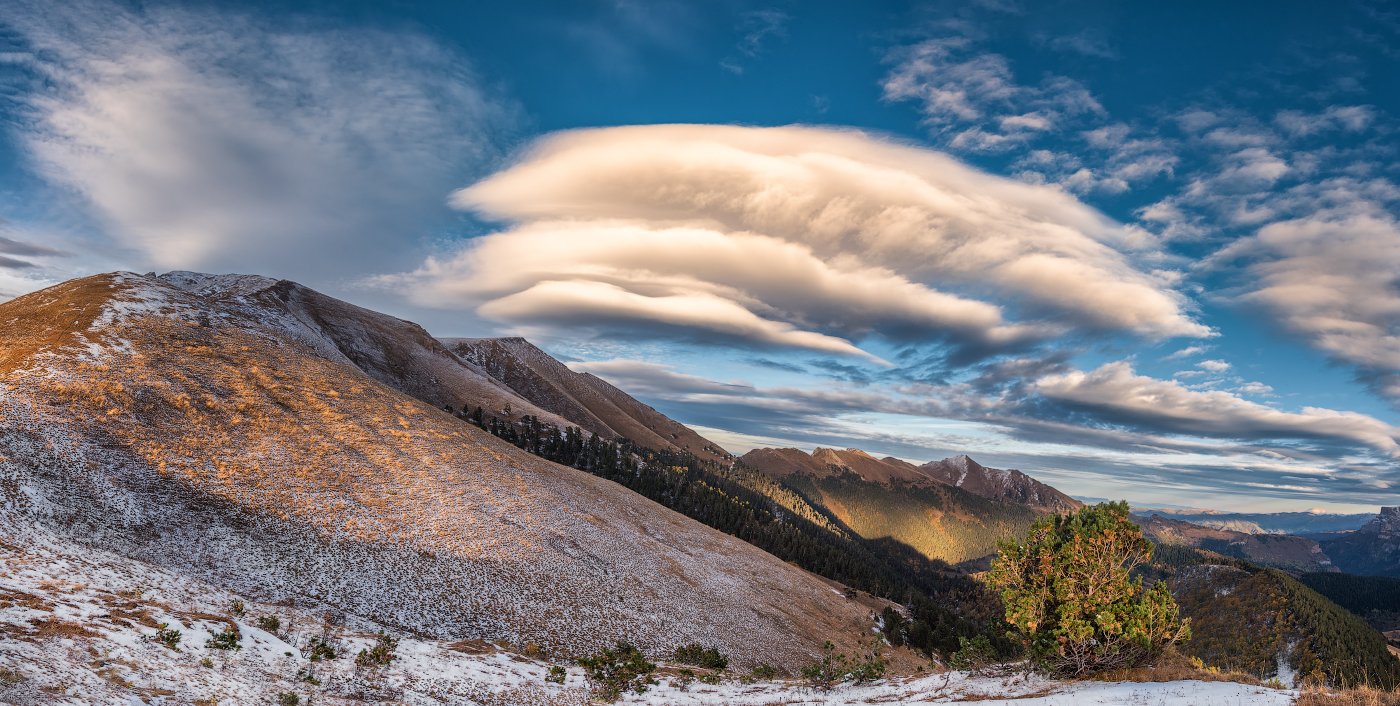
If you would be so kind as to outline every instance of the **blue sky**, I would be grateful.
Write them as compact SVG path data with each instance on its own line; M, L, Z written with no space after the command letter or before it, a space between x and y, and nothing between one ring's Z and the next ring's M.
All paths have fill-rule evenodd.
M1076 494L1221 508L1364 509L1395 502L1400 465L1400 176L1397 172L1400 12L1384 3L952 3L528 2L475 6L458 3L127 3L87 0L69 3L6 3L0 15L0 298L75 276L112 269L238 271L283 276L422 323L441 335L524 334L578 368L601 375L738 452L757 445L849 445L920 461L966 452L988 464L1019 467Z

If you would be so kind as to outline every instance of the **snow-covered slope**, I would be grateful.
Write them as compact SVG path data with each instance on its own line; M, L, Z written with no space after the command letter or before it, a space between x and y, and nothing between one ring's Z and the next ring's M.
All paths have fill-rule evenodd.
M506 646L480 641L441 640L389 630L399 641L388 667L358 670L353 656L372 645L383 626L304 596L276 602L259 601L186 575L73 542L41 527L5 528L14 531L0 542L0 655L0 703L17 706L99 706L135 704L276 704L281 695L295 694L303 705L348 706L369 701L418 705L581 706L589 702L589 686L584 672L559 655L526 657ZM1012 671L1000 676L974 676L955 671L817 691L790 679L744 684L731 677L719 684L683 683L672 670L644 695L627 694L622 702L663 706L766 706L772 704L833 706L965 703L1011 706L1198 706L1205 704L1280 706L1293 703L1295 692L1224 682L1181 681L1157 683L1057 682ZM231 629L239 635L239 650L216 649L208 644L215 634ZM311 661L310 646L315 639L326 639L336 656ZM153 639L161 625L180 634L173 648ZM545 681L550 665L564 668L563 684Z
M761 661L790 666L804 662L827 638L851 646L870 631L870 608L841 597L828 583L606 481L529 455L420 400L393 389L347 360L351 331L373 336L377 318L360 330L338 326L334 345L298 317L274 317L258 298L301 296L247 280L200 285L119 273L77 280L0 305L0 517L0 537L30 526L271 602L310 598L369 620L435 638L495 640L581 653L621 637L659 653L691 640L719 645L741 665Z
M721 447L590 373L578 373L522 338L442 339L445 345L464 360L478 366L493 378L533 404L566 419L587 431L593 431L606 438L624 437L647 448L685 450L703 459L726 463L732 459Z

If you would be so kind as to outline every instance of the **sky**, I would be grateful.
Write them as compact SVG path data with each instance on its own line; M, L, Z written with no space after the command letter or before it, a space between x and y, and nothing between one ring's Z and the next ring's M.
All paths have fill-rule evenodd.
M77 276L113 270L241 272L283 277L423 324L437 335L524 335L578 370L597 374L737 453L760 446L851 447L920 462L965 452L987 465L1019 468L1072 494L1218 509L1367 511L1400 501L1400 7L1381 2L735 2L159 2L12 0L0 6L0 301Z

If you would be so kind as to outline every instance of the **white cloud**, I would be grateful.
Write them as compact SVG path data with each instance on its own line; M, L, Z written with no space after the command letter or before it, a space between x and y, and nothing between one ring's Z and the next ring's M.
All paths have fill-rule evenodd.
M441 209L441 195L490 149L491 138L508 112L482 91L461 57L413 33L310 26L288 19L276 25L239 14L155 6L140 11L98 0L60 5L13 2L0 11L0 21L20 37L41 77L24 100L19 141L46 179L70 189L107 232L138 253L139 262L164 267L271 270L292 261L302 277L314 271L343 273L348 260L362 269L392 260Z
M1196 345L1192 345L1181 349L1165 357L1164 360L1177 360L1201 354L1210 350L1210 346Z
M1185 310L1185 300L1170 287L1170 275L1144 273L1132 264L1133 253L1151 242L1056 189L1023 184L977 171L943 154L848 131L800 127L766 128L689 125L659 125L575 131L543 138L514 165L454 195L455 205L521 224L429 263L407 279L421 302L441 301L448 290L489 298L550 278L602 280L645 296L689 290L729 297L757 315L776 318L799 328L859 336L863 327L887 334L912 329L926 335L950 333L984 343L1008 342L1068 326L1126 330L1150 337L1210 335ZM1014 300L1021 310L1050 317L1048 323L1025 327L1003 322L1000 307L987 300ZM496 285L498 274L524 267L526 280Z
M1287 412L1241 398L1229 392L1191 390L1174 381L1162 380L1136 374L1128 362L1108 363L1090 372L1076 371L1042 377L1034 386L1044 397L1090 409L1107 421L1143 425L1177 432L1250 439L1272 438L1323 439L1363 445L1400 458L1400 429L1363 414L1305 406L1300 412Z
M1217 359L1198 361L1197 367L1208 372L1217 373L1225 372L1231 368L1231 364L1226 361Z
M1275 314L1283 326L1305 337L1314 346L1338 360L1357 366L1363 379L1394 403L1400 403L1400 274L1400 221L1380 206L1349 191L1345 185L1336 184L1328 198L1342 201L1334 207L1317 209L1304 216L1271 223L1252 236L1233 243L1215 257L1219 262L1243 257L1251 285L1243 300L1261 305Z
M927 123L935 132L945 136L950 148L976 151L1003 149L1026 142L1038 134L1061 126L1065 121L1088 114L1101 115L1104 109L1087 89L1074 80L1061 76L1047 76L1037 85L1018 84L1006 57L997 54L972 52L972 42L964 37L945 37L925 40L897 52L894 67L882 83L885 98L892 101L909 100L918 102Z

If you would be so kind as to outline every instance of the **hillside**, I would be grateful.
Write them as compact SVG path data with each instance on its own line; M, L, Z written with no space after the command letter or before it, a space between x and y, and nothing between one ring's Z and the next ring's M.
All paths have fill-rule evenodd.
M852 449L841 451L818 448L809 455L794 449L758 449L739 458L742 465L765 473L796 490L862 538L903 544L927 558L957 564L994 553L997 540L1024 533L1037 514L1032 508L989 500L963 489L935 481L914 465L893 458L877 459L861 451Z
M1390 689L1400 685L1400 662L1390 654L1385 638L1366 622L1279 570L1261 568L1248 562L1197 549L1170 545L1159 545L1153 560L1171 587L1184 616L1191 619L1192 638L1181 648L1188 654L1199 657L1208 665L1253 675L1261 679L1276 678L1286 684L1296 684L1305 679L1325 679L1328 683L1352 685L1368 683Z
M477 366L492 378L536 406L561 417L585 430L597 433L606 438L626 438L643 447L686 451L702 459L728 462L732 457L718 445L705 439L687 427L672 420L591 373L577 373L522 338L447 338L442 343L462 359Z
M311 599L268 603L119 555L66 541L33 527L0 543L0 559L9 570L0 576L0 703L17 706L89 706L93 704L276 704L290 693L302 704L329 706L382 703L442 706L584 706L592 702L584 670L557 654L522 655L508 647L481 641L440 640L399 632L393 660L384 668L357 669L355 654L372 646L382 626L357 616L326 612L326 606ZM993 706L1117 706L1128 703L1149 706L1194 706L1218 703L1240 706L1284 706L1293 702L1292 692L1228 682L1181 681L1156 683L1057 682L1036 676L971 675L955 672L886 680L819 692L798 681L778 680L746 684L732 678L715 685L686 682L672 665L645 695L629 694L623 702L664 706L804 704L834 706L976 702ZM226 630L238 634L238 650L217 649L209 641ZM179 637L173 648L153 639L162 623ZM313 642L323 638L335 656L311 659ZM560 684L546 680L550 666L562 670Z
M1053 513L1071 512L1083 505L1062 492L1015 469L1004 470L982 466L965 454L950 458L931 462L918 467L920 471L947 485L958 487L980 496L1001 502L1025 506L1042 512Z
M1170 518L1154 513L1147 516L1134 515L1134 519L1152 541L1161 544L1171 544L1205 549L1223 555L1247 560L1260 565L1296 572L1316 572L1337 570L1321 547L1313 540L1289 535L1267 534L1252 534L1198 525Z
M1400 577L1400 507L1383 507L1379 514L1357 530L1319 538L1322 546L1343 572L1365 575Z
M870 630L870 607L840 597L829 583L593 475L538 459L380 381L381 376L409 386L390 351L407 351L411 362L436 353L429 337L405 348L381 345L380 335L397 320L351 311L359 327L312 316L317 326L307 324L297 303L312 296L295 286L220 280L213 288L127 273L77 280L0 304L0 478L0 524L7 537L33 527L268 601L311 599L389 626L433 638L494 640L580 653L623 636L654 652L695 640L719 645L740 663L798 664L827 638L851 645ZM453 389L448 405L470 403L466 393Z

